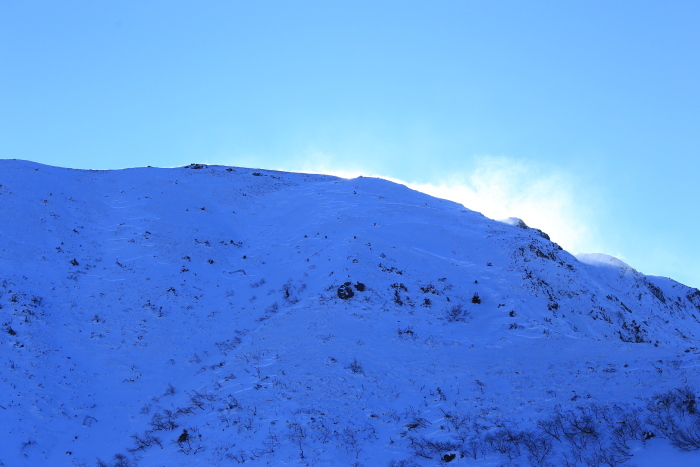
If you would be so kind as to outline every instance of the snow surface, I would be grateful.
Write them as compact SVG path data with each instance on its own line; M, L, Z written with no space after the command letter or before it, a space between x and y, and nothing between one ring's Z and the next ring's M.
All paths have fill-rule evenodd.
M645 407L654 395L685 386L699 388L700 292L668 279L645 276L610 256L571 256L536 229L494 221L458 205L376 178L343 179L329 176L198 165L172 169L144 168L110 171L85 171L51 167L24 161L2 160L0 164L0 361L0 412L4 424L0 445L0 465L133 465L156 466L217 465L531 465L522 446L517 454L484 448L469 457L468 442L510 426L526 432L554 413L589 407ZM626 465L700 465L698 453L677 451L659 432L651 441L630 440ZM420 451L426 440L454 444L462 436L462 450ZM564 465L569 448L562 442L542 465ZM339 288L354 295L340 299ZM441 456L457 454L449 464Z

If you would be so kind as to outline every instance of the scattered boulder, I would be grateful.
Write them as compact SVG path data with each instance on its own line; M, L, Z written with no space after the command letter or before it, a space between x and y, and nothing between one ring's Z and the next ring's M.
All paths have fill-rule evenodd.
M354 296L354 292L351 286L351 282L345 282L344 284L339 287L338 286L337 294L340 299L346 300L351 298Z

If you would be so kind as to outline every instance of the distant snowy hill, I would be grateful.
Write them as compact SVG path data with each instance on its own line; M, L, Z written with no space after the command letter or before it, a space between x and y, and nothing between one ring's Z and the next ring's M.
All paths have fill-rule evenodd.
M321 466L558 465L653 465L658 455L675 465L699 465L700 427L693 388L700 388L700 292L667 278L645 276L619 260L603 255L571 256L542 232L514 219L498 222L463 207L378 178L343 179L329 176L200 165L171 169L143 168L109 171L85 171L51 167L24 161L4 160L0 162L0 407L3 431L0 441L0 466L65 466L316 465Z

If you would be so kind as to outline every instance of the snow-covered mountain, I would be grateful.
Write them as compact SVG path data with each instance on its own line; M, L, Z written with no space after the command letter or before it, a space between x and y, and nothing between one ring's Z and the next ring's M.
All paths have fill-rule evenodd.
M654 456L672 456L676 466L700 461L695 453L685 453L679 435L700 433L692 388L699 388L700 292L667 278L647 276L606 255L570 255L541 232L516 219L496 222L453 202L437 199L381 179L336 177L193 164L184 168L87 171L51 167L24 161L2 160L0 164L0 409L3 431L0 441L0 465L142 465L146 466L249 465L615 465L631 458L629 465L657 465Z

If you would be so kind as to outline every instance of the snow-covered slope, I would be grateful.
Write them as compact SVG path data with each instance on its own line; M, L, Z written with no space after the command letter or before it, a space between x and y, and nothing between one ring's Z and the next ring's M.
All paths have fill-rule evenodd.
M345 465L534 464L599 465L590 455L614 451L600 427L593 442L579 448L566 434L550 440L551 451L540 460L523 441L554 414L617 407L623 412L595 419L612 428L655 395L684 386L700 387L697 368L700 331L700 292L666 278L645 276L616 259L600 255L571 256L538 230L512 219L499 223L449 201L437 199L381 179L336 177L197 165L173 169L144 168L113 171L79 171L5 159L0 162L0 412L3 422L0 452L1 465ZM641 445L652 430L648 424L615 453L642 466L646 457L634 453L663 449L658 428L652 447ZM679 455L684 463L699 460L691 454ZM504 429L512 439L497 443Z

